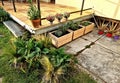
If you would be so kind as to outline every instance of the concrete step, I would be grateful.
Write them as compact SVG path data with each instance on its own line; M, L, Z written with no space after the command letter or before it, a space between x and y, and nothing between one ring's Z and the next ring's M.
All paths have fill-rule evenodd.
M9 21L7 21L3 22L6 27L12 32L15 37L17 37L22 36L25 31L25 29L17 23L11 20Z

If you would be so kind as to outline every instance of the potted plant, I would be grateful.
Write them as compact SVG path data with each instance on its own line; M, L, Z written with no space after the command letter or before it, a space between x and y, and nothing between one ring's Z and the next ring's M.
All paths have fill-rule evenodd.
M40 18L39 14L40 12L36 6L31 3L29 6L28 12L27 13L29 17L29 19L30 19L32 23L35 28L38 28L40 24Z
M108 25L108 23L105 23L105 20L101 20L99 19L97 24L98 30L98 34L100 35L104 34L104 32L106 29Z
M83 21L79 23L81 24L79 25L83 25L81 26L85 27L85 31L84 34L85 34L93 30L94 26L94 23L87 21Z
M71 31L73 31L73 39L75 39L83 35L84 33L85 27L80 26L78 23L73 23L73 21L71 21L67 23L68 26Z
M113 21L109 23L106 29L107 30L106 37L112 37L113 35L113 33L115 33L120 30L119 23L113 22Z
M115 32L117 33L113 33L113 36L114 40L118 40L120 37L120 31Z
M62 17L63 19L63 14L59 13L58 12L55 16L58 20L58 22L61 22Z
M52 44L56 47L58 48L59 47L71 41L72 41L72 32L68 30L67 26L65 25L61 26L60 25L59 29L58 29L54 31L49 33L49 37L50 36L52 40Z
M70 16L70 13L66 12L65 11L63 15L66 20L67 21Z
M51 23L49 24L53 24L54 19L55 21L55 16L51 15L47 16L46 19Z

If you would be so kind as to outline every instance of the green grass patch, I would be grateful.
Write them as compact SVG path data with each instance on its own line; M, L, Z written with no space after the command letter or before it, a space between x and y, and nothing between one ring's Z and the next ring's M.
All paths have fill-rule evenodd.
M10 43L10 41L9 43L10 39L14 38L14 37L10 31L1 23L0 24L0 56L2 54L3 50L3 48L11 49L9 48L10 46L9 47Z

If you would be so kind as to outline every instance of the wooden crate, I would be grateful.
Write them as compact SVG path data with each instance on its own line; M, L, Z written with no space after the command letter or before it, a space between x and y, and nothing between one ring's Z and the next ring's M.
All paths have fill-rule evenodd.
M83 27L77 30L73 31L73 40L83 35L84 35L85 27Z
M51 33L54 33L55 31L52 32L50 32L49 35L50 36L52 40L52 44L56 47L58 48L59 47L73 40L72 39L73 32L69 31L68 30L69 33L64 35L60 37L57 37Z
M87 26L85 26L85 30L84 34L86 34L93 30L95 25L93 24L95 23L90 22L91 24Z

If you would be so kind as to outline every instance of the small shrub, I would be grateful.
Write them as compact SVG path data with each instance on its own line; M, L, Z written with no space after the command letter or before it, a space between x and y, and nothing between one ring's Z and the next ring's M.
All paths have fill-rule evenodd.
M9 16L8 12L6 12L1 6L0 8L0 22L2 22L8 20L9 20L10 17Z

